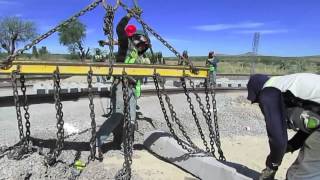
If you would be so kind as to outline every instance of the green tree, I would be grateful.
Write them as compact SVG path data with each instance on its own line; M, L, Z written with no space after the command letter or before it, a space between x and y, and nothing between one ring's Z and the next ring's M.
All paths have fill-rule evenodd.
M0 44L2 48L6 50L8 54L12 54L15 52L17 45L21 42L25 42L35 38L36 34L36 27L34 23L30 21L25 21L18 17L6 17L1 20L0 21Z
M39 56L39 54L36 46L33 46L32 49L32 56L34 56L36 58L40 57Z
M281 60L278 68L279 69L283 71L287 71L290 67L290 62L287 61L289 60Z
M85 48L83 44L86 36L86 26L79 21L77 20L76 20L67 25L62 27L59 32L59 40L61 45L67 46L70 53L70 54L75 55L73 54L78 54L78 55L83 62L87 57L88 57L90 49L85 50Z

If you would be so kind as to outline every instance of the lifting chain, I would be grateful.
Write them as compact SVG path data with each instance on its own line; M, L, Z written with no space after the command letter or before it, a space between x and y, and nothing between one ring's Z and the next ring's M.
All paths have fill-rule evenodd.
M159 86L159 77L158 75L154 75L153 78L159 100L160 104L165 120L170 131L170 132L174 138L181 147L186 150L190 153L194 152L191 150L193 149L191 149L185 145L185 144L176 134L174 130L167 114L165 106L163 100L161 92Z
M207 152L210 152L207 141L206 142L205 136L203 132L198 118L197 115L196 111L194 109L194 104L193 106L192 101L190 96L190 92L187 88L186 85L185 78L181 78L182 88L183 86L184 92L187 98L187 102L189 103L189 107L194 118L194 120L198 129L198 131L200 135ZM203 106L200 99L197 98L198 103ZM189 79L190 83L192 82L191 79ZM204 114L204 117L206 117L206 114ZM193 90L194 92L194 89Z
M211 115L210 108L210 103L208 103L210 99L207 98L209 98L207 89L205 89L206 98L207 106L207 111L206 111L204 106L198 93L196 93L194 83L190 78L188 78L190 86L192 89L193 93L196 97L196 99L202 112L204 117L205 117L206 121L209 131L210 144L211 148L211 152L212 156L216 158L215 154L215 150L214 143L216 138L213 126L212 125Z
M63 124L64 126L62 107L63 107L61 102L60 95L61 91L60 82L60 75L58 67L57 68L54 72L53 76L54 86L54 97L56 113L57 125L56 123L57 129L57 131L56 136L57 134L56 148L53 153L48 157L47 162L48 165L54 165L59 155L60 155L64 145L64 131Z
M218 150L219 156L219 160L224 161L227 159L224 156L223 152L221 148L221 144L219 130L218 119L216 103L216 94L214 89L216 85L216 82L210 83L209 82L208 78L205 83L207 87L208 82L209 83L210 89L211 99L212 97L213 114L215 129L216 141L216 145ZM210 112L210 107L209 110Z
M117 174L115 178L117 180L130 180L132 175L131 168L132 161L133 147L133 138L134 132L133 125L131 122L130 109L129 100L130 102L129 86L128 79L126 75L124 75L122 81L123 100L124 102L124 153L124 157L125 161L124 162L123 167ZM133 98L135 97L130 97Z
M153 51L151 43L150 42L150 47L149 47L151 54L152 61L150 61L154 63L156 62L155 59L156 58L154 54L154 51ZM145 27L143 26L142 25L144 33L148 39L150 39L147 31ZM137 0L133 0L135 7L136 8L140 10L140 8L139 8ZM141 13L137 14L139 17L140 18L141 18L142 12L141 10Z
M17 117L19 134L20 142L15 145L5 149L1 154L2 154L7 151L11 151L7 154L9 159L19 160L25 157L33 152L33 148L29 147L30 134L30 126L28 109L28 105L26 105L26 99L24 99L24 108L26 112L25 114L27 131L26 134L27 137L24 136L23 124L22 119L20 102L19 98L17 80L19 73L19 71L13 71L11 75L11 76L13 91L14 105L15 103ZM24 94L25 98L25 86L24 82L25 80L23 76L21 74L21 79L20 79L22 83L21 85L21 89Z
M183 59L188 65L189 63L190 69L191 69L193 73L197 73L198 70L197 69L190 60L185 58L165 40L149 26L133 11L129 9L129 7L121 2L120 1L120 6L122 6L128 13L132 14L133 18L134 16L138 22L155 37L165 46L172 52L180 59Z
M91 136L92 134L90 141L90 160L95 160L96 148L96 126L95 115L94 108L93 97L92 80L93 73L91 67L90 69L87 76L88 88L89 107L90 111L91 125Z
M106 14L104 18L104 25L103 29L105 34L106 35L108 36L109 46L109 58L111 62L110 63L112 66L114 63L114 41L113 34L114 36L113 29L113 24L115 11L113 7L111 5L107 5L106 10Z
M173 105L171 104L169 96L165 93L164 86L163 84L160 84L162 88L160 91L159 84L159 76L160 75L156 74L154 76L154 81L157 93L162 111L164 115L164 117L171 133L175 139L176 139L178 144L184 149L188 151L190 153L195 153L201 151L191 140L184 129L181 122L180 121L176 116L176 113L173 108ZM166 102L167 103L170 111L172 120L179 126L179 128L183 135L185 137L189 144L188 145L178 137L174 131L174 130L170 121L169 120L162 97L164 94Z
M21 89L23 96L23 108L25 112L24 116L25 120L26 131L25 134L26 139L25 139L27 144L29 145L30 143L30 122L29 118L30 120L30 115L28 111L29 110L29 106L27 97L26 93L25 76L23 75L20 76Z
M215 156L215 152L214 148L215 149L214 145L216 141L216 136L212 123L213 123L211 117L212 116L211 109L209 93L208 88L208 80L206 79L204 84L205 88L206 108L207 106L207 114L208 120L207 118L207 123L209 130L210 143L212 151L213 156Z
M95 1L80 11L68 19L64 21L55 27L44 34L40 36L35 39L30 43L26 45L21 49L17 50L14 54L8 56L5 61L0 62L0 69L9 69L12 65L12 61L18 56L24 53L24 51L31 49L34 46L43 40L47 38L53 34L54 33L60 30L61 28L62 27L67 25L81 16L90 11L91 11L97 7L103 0L97 0Z
M16 108L16 112L18 124L19 136L21 142L24 138L23 124L22 119L20 104L18 90L17 85L17 81L18 71L13 71L11 75L12 86L13 88L13 93L14 103Z

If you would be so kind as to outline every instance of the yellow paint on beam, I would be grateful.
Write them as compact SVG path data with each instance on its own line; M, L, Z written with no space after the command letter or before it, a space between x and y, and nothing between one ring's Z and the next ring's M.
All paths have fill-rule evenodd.
M190 77L197 78L206 78L208 75L208 68L202 67L197 67L199 73L193 74L188 66L181 66L153 65L131 64L114 64L112 68L106 63L76 63L62 62L58 63L54 62L44 62L22 61L16 61L10 69L6 70L0 70L0 74L10 74L12 71L17 70L18 66L21 74L42 74L44 75L51 74L58 68L61 75L87 75L91 67L94 75L109 75L110 70L112 70L112 76L120 76L124 74L124 73L130 76L141 76L148 77L152 76L156 73L164 77L182 77L186 75Z

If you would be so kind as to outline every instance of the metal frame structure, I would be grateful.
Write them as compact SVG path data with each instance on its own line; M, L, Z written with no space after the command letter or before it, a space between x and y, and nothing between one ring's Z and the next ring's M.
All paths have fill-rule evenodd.
M131 76L151 77L156 74L158 74L163 77L186 77L186 76L194 78L204 78L208 77L208 68L202 67L197 67L197 73L194 73L191 71L189 66L179 66L157 65L133 64L114 64L111 66L106 63L85 63L63 62L47 62L25 61L14 61L12 67L6 70L0 70L0 74L10 74L16 70L21 74L36 75L34 74L47 75L52 75L54 71L58 68L60 75L82 75L87 76L89 70L91 69L94 75L100 75L121 76L124 74Z

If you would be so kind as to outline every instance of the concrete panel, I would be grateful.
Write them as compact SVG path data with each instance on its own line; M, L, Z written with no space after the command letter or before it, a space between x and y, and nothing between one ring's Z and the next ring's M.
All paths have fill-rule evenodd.
M172 163L189 172L195 176L203 180L210 180L214 179L221 180L250 180L250 178L238 173L235 169L224 164L218 161L214 158L210 156L201 153L195 154L190 154L185 150L180 147L175 140L169 133L161 131L151 131L153 132L146 133L144 137L144 144L147 149L169 162Z

